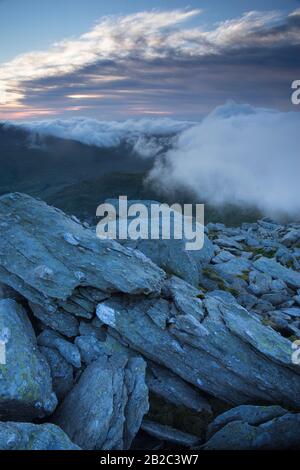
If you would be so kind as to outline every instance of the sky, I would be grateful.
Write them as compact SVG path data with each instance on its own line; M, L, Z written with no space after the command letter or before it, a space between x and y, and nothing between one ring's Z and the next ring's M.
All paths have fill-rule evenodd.
M290 110L291 81L300 79L300 0L191 0L187 2L180 0L112 0L108 1L90 0L0 0L0 120L30 120L42 118L68 118L82 116L104 120L122 120L130 118L169 117L176 119L199 120L213 109L229 100L256 106Z

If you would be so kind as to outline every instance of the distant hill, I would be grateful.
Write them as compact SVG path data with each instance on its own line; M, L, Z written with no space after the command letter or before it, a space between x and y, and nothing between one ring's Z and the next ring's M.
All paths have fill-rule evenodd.
M1 167L0 178L0 194L10 191L22 191L36 196L49 195L61 190L64 186L99 177L112 172L125 173L146 172L152 165L153 161L139 158L128 145L121 145L115 148L101 148L85 145L75 141L51 137L43 137L42 139L37 136L33 139L31 134L19 128L9 127L0 124L0 163Z
M154 199L169 203L206 202L196 200L192 193L178 192L168 195L155 191L143 183L153 164L153 159L143 159L137 156L129 145L125 144L112 148L102 148L85 145L76 141L50 137L39 138L19 128L9 127L0 124L0 195L9 192L19 191L38 197L70 214L76 215L80 218L91 221L94 217L97 206L107 198L117 197L121 195L127 195L129 199ZM213 221L226 222L227 225L238 225L244 221L253 221L262 216L257 210L253 209L230 206L216 208L206 204L206 222Z

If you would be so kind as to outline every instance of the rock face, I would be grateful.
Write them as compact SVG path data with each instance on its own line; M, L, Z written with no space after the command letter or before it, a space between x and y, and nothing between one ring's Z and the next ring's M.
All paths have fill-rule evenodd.
M67 435L58 427L52 424L45 424L37 425L29 423L4 422L0 422L0 450L49 450L47 451L56 450L80 450L80 448L71 442Z
M245 407L244 411L242 406L237 409L231 410L223 415L221 415L211 427L212 436L204 446L204 450L295 450L299 449L300 443L300 414L294 414L282 409L278 407Z
M109 333L120 337L134 349L153 361L163 365L188 382L212 395L232 404L254 403L260 400L267 402L284 404L298 408L300 403L300 381L299 368L291 363L291 349L290 342L262 324L237 303L230 294L221 292L207 294L202 303L197 297L198 291L182 281L172 279L165 293L165 298L153 299L125 299L117 296L98 305L97 316L104 324L109 326Z
M50 369L45 359L38 350L35 335L27 316L26 311L13 300L5 299L0 301L0 331L5 338L6 359L5 364L0 364L0 413L1 419L31 419L37 417L42 417L53 412L57 404L57 400L52 388L52 382L50 374Z
M71 313L75 311L78 316L86 317L93 313L93 299L101 297L101 292L122 292L128 294L142 294L159 293L164 276L164 272L152 263L149 259L110 240L99 240L94 232L64 214L60 211L28 196L16 193L0 197L0 218L3 222L0 228L0 280L21 294L34 304L41 306L50 314L61 311Z
M77 384L67 396L57 411L55 417L55 423L61 427L75 443L84 449L128 449L139 428L144 415L148 410L148 392L145 382L145 362L139 358L128 359L125 354L117 354L110 356L104 356L95 361L86 368Z
M204 249L197 252L185 252L185 240L157 240L118 243L114 241L98 239L92 229L42 202L20 194L0 196L0 304L0 419L15 421L0 424L0 448L39 448L127 449L149 436L176 446L198 446L200 437L203 448L248 449L293 448L299 446L300 374L300 324L300 267L299 224L279 224L266 220L231 228L216 223L207 225ZM225 408L234 407L213 420L218 409ZM62 428L44 423L46 418ZM208 425L207 442L203 440ZM165 416L170 410L171 418ZM142 426L144 431L137 435Z

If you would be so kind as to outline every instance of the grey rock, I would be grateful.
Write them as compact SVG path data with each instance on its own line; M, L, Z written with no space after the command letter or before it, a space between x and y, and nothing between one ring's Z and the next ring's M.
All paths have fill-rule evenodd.
M212 259L212 263L217 264L222 263L235 259L235 256L231 253L228 251L222 250Z
M270 292L272 283L272 278L269 274L260 272L255 270L251 270L249 274L249 279L250 283L248 288L251 293L257 296L259 296Z
M293 246L292 245L297 243L300 242L300 230L293 229L289 231L288 232L283 238L282 237L281 243L286 246L289 247Z
M248 310L250 310L256 305L258 301L257 297L251 294L247 293L242 293L244 294L240 294L237 298L238 303L240 304Z
M74 384L73 377L73 368L61 355L57 350L43 346L41 346L40 350L47 360L50 367L53 385L53 389L59 401L63 399L72 388Z
M179 311L170 297L157 299L127 299L117 296L100 304L97 308L97 316L108 328L110 334L120 338L133 349L140 352L147 358L169 369L183 379L204 391L230 403L237 404L253 403L259 400L277 404L288 404L297 408L300 402L300 383L299 368L291 363L291 347L290 342L271 329L265 326L236 302L233 296L225 292L207 293L202 304L198 303L192 312L189 306L185 311L183 300ZM191 299L197 299L198 291L185 283L185 294L181 291L181 297L186 299L185 305L190 306Z
M73 337L78 334L79 322L74 316L70 314L65 311L47 312L44 307L30 303L29 304L31 309L35 317L39 319L43 324L60 333L68 337Z
M48 330L44 330L38 337L38 345L45 346L57 350L65 360L73 366L77 368L81 368L81 358L79 349L76 345L66 340L54 331Z
M235 420L236 417L213 435L203 447L206 450L294 450L299 449L300 443L300 414L293 414L286 411L285 414L280 415L283 412L279 410L279 415L278 417L266 416L266 421L261 423L252 421L250 416L245 418L242 415L240 420Z
M299 307L300 305L300 295L297 295L293 297L293 301L294 299L296 303Z
M57 209L23 194L16 193L2 196L0 200L0 217L6 220L6 227L0 226L0 281L11 287L33 303L41 306L49 313L55 312L58 308L67 311L75 305L80 314L83 309L75 302L85 294L90 298L91 289L104 293L121 292L128 294L142 294L159 293L165 274L147 258L132 250L129 250L112 240L100 240L92 230L84 227ZM70 234L79 242L74 244L66 240L65 233Z
M264 301L268 302L275 306L279 305L283 303L288 300L289 297L288 297L287 293L283 292L273 292L266 294L262 295L261 299Z
M29 423L9 422L0 422L0 450L32 450L50 451L59 450L80 450L80 448L71 442L67 435L57 426L53 424L42 424L38 425Z
M181 431L173 428L169 426L164 425L148 420L144 420L142 424L141 428L150 435L160 440L166 441L178 445L187 447L191 447L195 446L200 443L198 437Z
M178 406L183 405L188 408L198 412L205 412L209 414L212 412L211 407L207 399L202 395L200 391L196 389L184 381L179 377L167 369L149 361L147 369L147 385L149 389L157 395L162 397L166 400Z
M38 350L35 335L27 316L26 310L11 299L0 300L0 330L1 340L5 343L6 355L6 364L0 364L0 415L2 419L31 419L37 417L42 417L53 412L57 404L57 400L52 388L52 384L50 370L46 360Z
M297 272L285 267L278 263L274 260L262 257L254 262L254 267L258 270L271 276L272 278L281 280L294 289L298 289L300 286L300 273Z
M79 381L65 399L56 412L54 420L69 436L71 440L84 449L102 449L107 450L128 449L141 424L143 417L148 412L148 392L145 382L145 362L140 358L128 358L123 353L107 356L103 356L89 365L82 374Z
M238 257L234 257L236 258L227 262L218 264L214 267L214 269L217 273L225 278L231 277L235 277L238 275L243 275L244 273L249 271L251 267L251 262L245 258Z
M282 312L287 315L294 318L300 318L300 307L293 307L289 308L286 308L282 309Z
M279 406L260 406L246 405L242 405L231 409L220 415L209 425L208 430L208 436L210 437L221 429L226 425L231 422L236 421L242 421L251 425L255 425L256 426L274 418L280 417L287 413L285 409Z

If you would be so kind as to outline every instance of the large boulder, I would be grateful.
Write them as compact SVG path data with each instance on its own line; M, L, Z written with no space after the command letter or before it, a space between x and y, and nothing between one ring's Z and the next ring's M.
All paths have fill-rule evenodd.
M108 329L110 334L120 338L132 348L140 352L147 358L166 367L186 381L206 392L234 405L254 403L260 400L271 403L287 405L300 408L300 373L299 366L292 364L291 357L292 350L290 341L282 337L272 329L263 325L258 319L238 304L232 295L226 292L218 291L207 294L204 300L199 299L198 290L181 280L171 277L160 298L124 298L120 296L114 296L110 299L99 304L97 308L97 316Z
M293 414L279 407L255 407L250 407L234 409L217 418L215 423L211 426L212 435L203 447L206 450L298 450L300 445L300 414Z
M113 292L122 292L126 294L144 294L159 293L165 273L142 254L126 248L112 240L100 240L92 230L85 227L75 219L40 201L23 194L16 193L2 196L0 200L0 281L9 286L29 300L34 305L38 305L44 308L43 312L34 309L36 316L43 314L44 321L46 314L50 315L56 312L65 312L84 317L90 318L94 312L95 302Z
M30 423L8 422L0 422L0 450L40 450L44 451L63 450L80 450L80 448L71 442L67 435L57 426L50 424L43 424L37 425Z
M14 300L5 299L0 301L0 333L5 346L5 359L0 365L0 413L1 419L14 419L18 420L31 419L44 416L52 413L57 405L57 400L52 388L52 383L49 366L43 355L39 352L36 341L35 335L24 308L17 304Z
M55 415L54 421L67 433L71 440L84 449L128 449L141 424L143 417L148 412L148 390L145 384L145 361L140 358L129 358L124 354L118 353L110 355L105 355L90 364L85 370L77 383L59 407Z
M210 262L216 252L213 244L205 234L203 246L200 250L187 250L186 245L189 241L184 234L180 239L176 239L172 230L173 227L172 222L172 211L166 208L166 213L159 220L160 235L158 239L152 239L150 235L151 225L155 219L151 218L151 204L160 205L158 201L146 201L128 200L129 207L135 204L143 204L148 210L149 217L144 220L148 227L148 238L135 240L128 239L120 240L123 245L142 252L156 264L167 272L178 276L196 287L199 283L199 275L204 267ZM170 239L164 239L161 234L162 226L162 222L166 219L171 221ZM109 199L106 202L114 206L116 210L116 214L119 218L119 201L114 199ZM132 220L129 216L128 220L120 218L118 220L118 224L123 226L127 229ZM185 221L184 216L180 220Z

